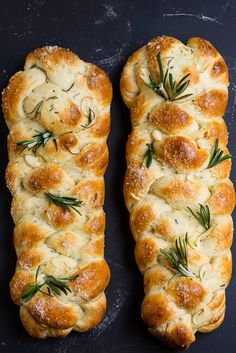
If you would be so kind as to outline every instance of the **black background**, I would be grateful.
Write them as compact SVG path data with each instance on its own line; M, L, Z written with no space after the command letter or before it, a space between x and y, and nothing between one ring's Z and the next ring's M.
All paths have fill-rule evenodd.
M122 67L130 54L154 36L165 34L174 36L185 42L190 37L196 35L210 40L225 58L229 68L231 81L230 90L230 99L225 117L230 133L230 150L236 154L234 121L236 98L236 43L235 39L236 25L236 1L232 1L148 0L135 1L109 0L98 1L92 0L77 1L55 0L50 1L38 0L33 1L7 0L0 0L0 90L5 87L10 76L23 67L25 57L32 49L45 45L58 45L70 48L86 61L90 61L100 66L109 74L113 84L114 94L111 113L112 119L112 127L108 142L110 150L110 162L106 175L106 196L105 209L107 214L106 243L105 255L111 269L111 281L107 290L108 306L107 315L101 324L92 332L84 334L72 333L64 339L48 339L44 341L32 339L24 330L20 321L17 307L10 301L8 284L14 272L15 257L12 239L13 223L10 216L10 196L5 186L4 173L7 162L6 140L7 130L1 114L0 119L0 153L1 157L0 172L0 352L7 353L69 353L119 353L161 353L170 351L149 334L140 319L140 306L143 296L142 279L135 264L133 255L134 243L128 225L128 215L125 209L122 194L122 185L125 168L125 144L130 128L129 113L122 102L119 91L119 79ZM198 334L196 343L188 350L192 353L226 353L236 352L236 282L233 274L232 281L227 291L227 308L225 321L220 328L209 334ZM231 178L235 180L236 172L235 161ZM235 244L233 250L236 264Z

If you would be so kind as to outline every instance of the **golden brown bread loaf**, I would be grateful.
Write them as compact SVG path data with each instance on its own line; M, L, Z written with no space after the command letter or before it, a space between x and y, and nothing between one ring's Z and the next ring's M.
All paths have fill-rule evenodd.
M41 338L49 336L59 337L67 335L71 330L84 331L90 330L100 322L106 310L106 300L104 291L109 281L110 272L104 257L104 239L105 215L102 208L104 200L104 174L108 161L108 150L106 142L110 126L110 106L112 95L112 88L108 77L101 69L94 65L83 61L71 51L57 47L46 47L35 50L27 56L24 71L17 72L11 79L3 94L3 110L6 122L10 130L8 141L9 162L6 173L7 185L13 196L11 213L15 223L14 242L18 259L15 274L10 285L11 296L15 303L20 306L20 314L23 324L30 335Z
M121 79L121 92L124 100L131 112L132 130L127 143L127 169L124 185L124 194L126 205L130 213L130 226L136 242L135 254L137 265L144 276L145 294L141 309L142 318L149 328L150 332L168 344L180 348L186 348L195 341L195 332L209 332L218 327L224 319L225 307L225 291L231 276L231 255L230 248L232 243L233 225L231 216L235 203L235 194L233 186L229 179L231 163L227 148L228 132L222 116L226 108L228 96L228 72L224 60L209 42L200 38L191 38L186 45L174 38L164 36L155 38L131 55L124 68Z

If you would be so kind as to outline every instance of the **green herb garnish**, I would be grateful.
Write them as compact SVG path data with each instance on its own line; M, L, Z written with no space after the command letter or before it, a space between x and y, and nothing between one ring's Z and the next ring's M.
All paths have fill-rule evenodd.
M235 157L229 154L223 155L224 151L219 148L219 139L217 138L215 142L215 145L208 165L206 169L209 169L224 161L225 160L230 159Z
M66 147L69 153L73 155L79 155L79 152L73 152L68 148L70 147Z
M153 143L148 143L146 144L147 148L147 149L144 155L142 163L143 165L145 158L146 160L146 165L148 169L151 166L154 156L155 153Z
M32 136L34 137L30 140L25 140L17 142L16 144L23 147L23 151L26 147L28 150L32 149L35 154L37 150L40 146L42 146L44 147L48 141L53 135L53 133L49 131L45 131L41 132L36 130L34 130L38 133Z
M92 123L95 119L95 114L94 112L90 107L88 111L87 118L88 120L86 125L81 125L81 127L85 128L83 129L89 128L93 125Z
M59 98L55 95L53 96L48 97L45 101L47 101L53 99L53 100Z
M63 92L69 92L74 85L75 83L74 81L68 89L62 89Z
M164 250L160 250L161 252L166 258L177 273L172 276L168 283L174 278L180 276L193 277L194 274L188 269L188 237L186 232L185 238L181 240L180 236L179 238L175 240L175 249L171 248L168 252Z
M44 101L43 100L41 101L37 104L36 105L32 111L27 114L29 115L33 114L33 119L35 119L39 116L37 115L41 116L41 112Z
M205 229L208 230L210 227L210 222L211 218L210 215L210 211L208 205L202 206L204 205L199 204L200 208L200 210L196 212L195 212L189 207L187 207L188 209L191 213Z
M35 119L39 116L41 116L41 111L45 100L46 101L53 99L57 99L59 97L55 96L52 96L42 100L40 102L35 105L34 109L30 112L27 114L29 115L33 114L33 119Z
M81 214L77 208L82 206L82 201L77 200L76 198L70 197L61 197L50 193L46 193L46 195L51 203L53 203L57 206L61 207L68 211L70 211L70 209L72 209L76 212L81 215Z
M40 283L38 283L38 276L40 268L40 265L37 269L35 277L35 282L33 283L29 283L26 288L22 296L23 302L27 302L33 298L36 293L41 292L45 294L54 295L60 295L62 291L66 296L71 291L67 283L72 280L76 279L79 275L79 274L74 275L69 277L59 278L55 278L55 277L51 275L47 275L44 277L44 281ZM48 291L48 293L45 292L40 289L45 286L46 286Z
M168 67L166 71L164 71L162 62L161 57L161 53L160 51L157 55L157 60L159 69L160 77L160 83L156 83L156 82L152 80L151 76L149 76L150 82L145 84L156 93L164 98L164 99L172 101L180 100L188 97L192 95L192 94L181 95L187 88L189 86L190 80L185 81L190 75L190 73L186 74L179 82L177 82L173 79L173 75L169 72L169 68Z

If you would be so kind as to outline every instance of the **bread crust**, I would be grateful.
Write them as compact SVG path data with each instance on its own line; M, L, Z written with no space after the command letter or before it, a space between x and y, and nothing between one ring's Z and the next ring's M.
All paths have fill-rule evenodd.
M106 299L104 291L109 282L110 272L104 257L104 239L105 215L103 211L104 195L104 175L108 161L108 150L106 142L110 127L110 105L112 97L112 87L108 76L97 66L83 61L72 51L58 47L44 47L35 50L27 56L24 69L12 77L3 93L2 105L5 119L10 131L8 138L9 163L6 172L7 185L13 196L11 212L15 223L14 236L14 244L18 258L15 273L10 284L10 291L13 301L19 306L22 323L30 335L39 338L66 336L71 330L83 332L90 330L102 320L106 309ZM50 296L40 291L27 302L21 298L29 283L34 282L36 272L39 265L41 282L45 275L52 275L57 278L69 277L77 273L78 277L68 282L70 293ZM69 196L81 201L80 214L71 209L66 209L49 202L45 194L49 192L61 196ZM33 149L22 148L18 142L32 139L36 131L51 131L52 137L34 153Z
M128 139L126 151L127 167L124 183L124 198L130 214L130 226L136 242L135 256L138 267L144 276L145 296L141 309L141 315L151 333L169 345L178 348L188 348L195 340L195 332L210 332L219 326L224 319L225 307L225 289L230 281L232 266L230 248L232 244L233 226L231 215L235 205L235 190L229 178L231 159L226 160L212 168L206 169L217 138L222 151L227 154L228 131L222 116L226 110L228 95L228 71L224 60L210 42L197 37L190 38L186 45L173 37L164 36L154 38L130 56L123 70L120 83L121 95L131 114L132 130ZM169 68L177 82L188 73L190 82L184 94L193 94L184 99L174 101L166 100L147 86L151 76L156 83L160 82L160 72L157 59L158 52L161 55L164 72ZM168 251L179 237L183 238L187 231L189 239L189 267L195 274L204 273L204 276L176 277L170 282L168 281L175 272L161 252L162 248ZM198 211L199 204L208 205L211 213L211 227L207 230L189 213L187 206ZM153 143L154 155L150 166L143 162L147 145Z

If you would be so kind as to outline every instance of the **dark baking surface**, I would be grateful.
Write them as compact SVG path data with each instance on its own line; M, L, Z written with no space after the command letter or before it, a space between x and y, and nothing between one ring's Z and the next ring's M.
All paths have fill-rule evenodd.
M71 48L83 59L99 65L109 74L113 84L114 94L111 113L112 127L108 142L110 150L110 162L106 175L106 199L105 206L107 218L105 255L111 269L111 281L107 291L108 305L107 314L102 323L92 332L83 334L73 333L63 339L36 340L28 336L19 319L18 307L13 304L9 295L9 282L13 274L16 260L12 240L13 224L10 214L10 206L11 198L5 186L4 174L7 161L6 139L7 130L1 113L0 122L0 139L1 146L0 183L0 352L7 353L72 353L76 352L97 353L159 353L172 351L160 343L148 333L140 318L140 306L143 296L143 282L134 261L134 243L128 226L128 214L125 208L122 195L122 186L125 169L125 144L130 128L129 113L122 102L119 91L119 79L122 67L131 53L155 36L165 34L174 36L185 42L190 37L196 35L210 40L225 58L229 68L231 81L229 103L225 117L230 133L230 141L229 145L231 152L236 154L234 121L236 98L236 45L235 41L236 23L236 4L235 0L223 1L188 1L173 1L143 0L139 1L111 0L98 1L92 0L77 1L59 0L46 1L42 0L29 1L11 0L0 0L0 90L5 87L10 76L23 67L25 57L32 49L45 45L58 45ZM227 308L225 321L220 328L209 334L198 334L196 343L187 352L196 353L219 353L223 351L229 353L236 351L236 282L234 276L227 292ZM234 162L231 178L236 182L236 162ZM236 242L233 251L236 265Z

